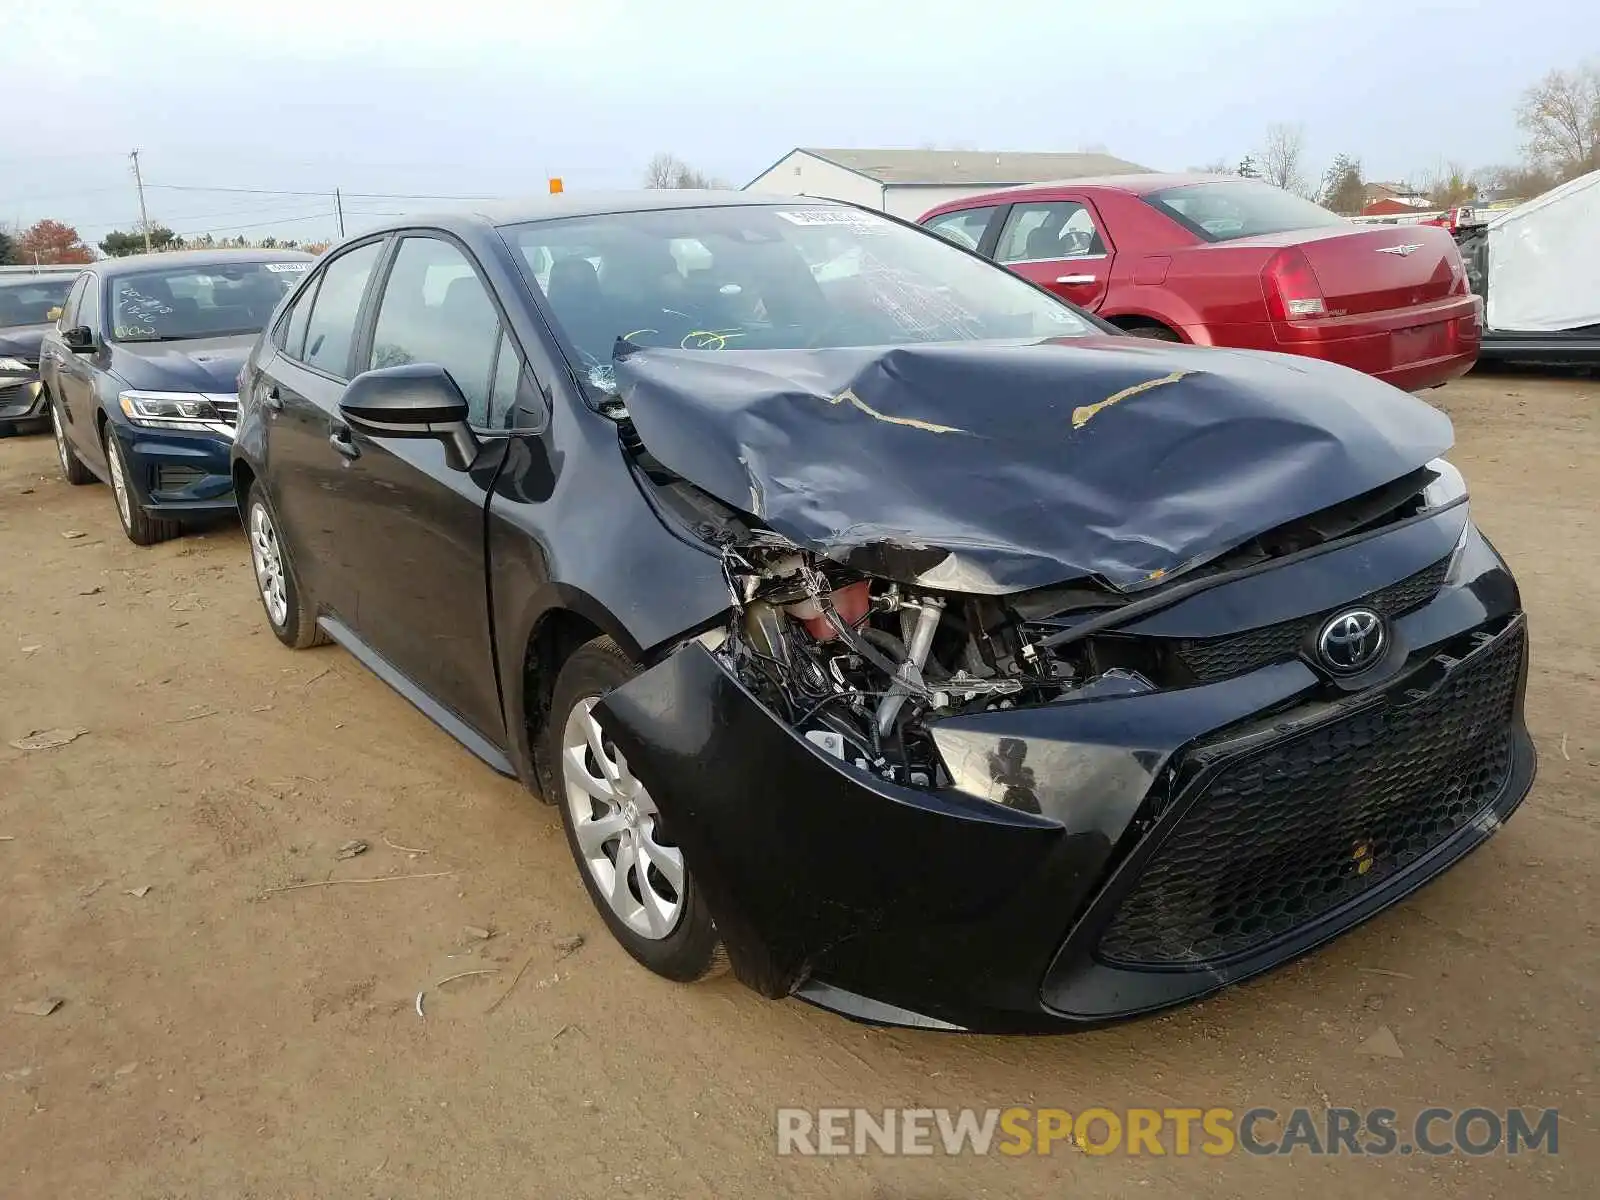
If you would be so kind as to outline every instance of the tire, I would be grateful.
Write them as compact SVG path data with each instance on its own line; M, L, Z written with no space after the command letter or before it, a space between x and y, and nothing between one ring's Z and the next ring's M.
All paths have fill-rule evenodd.
M128 478L129 468L116 435L108 425L102 428L101 437L117 512L126 536L136 545L148 546L171 540L181 535L183 526L175 520L151 516L138 502Z
M721 972L727 961L709 912L677 849L666 836L647 789L627 771L626 763L587 714L598 697L633 678L638 671L609 637L598 638L581 647L561 666L539 756L548 767L568 844L590 899L615 938L634 959L658 975L677 982L694 982ZM619 878L614 864L625 856L633 864L641 853L648 859L644 876L632 865ZM601 840L602 832L614 828L617 832ZM598 741L604 764L593 748ZM603 790L611 799L597 797Z
M1129 336L1171 343L1181 343L1182 340L1176 332L1169 328L1159 325L1137 325L1123 330Z
M64 478L70 485L79 486L96 482L96 477L82 462L67 440L61 420L59 409L52 397L49 404L51 429L56 445L58 460Z
M298 584L289 556L278 535L279 522L260 482L253 482L244 496L244 526L250 549L252 570L257 582L259 597L273 633L285 645L293 649L305 649L328 643L330 639L317 625L315 605Z

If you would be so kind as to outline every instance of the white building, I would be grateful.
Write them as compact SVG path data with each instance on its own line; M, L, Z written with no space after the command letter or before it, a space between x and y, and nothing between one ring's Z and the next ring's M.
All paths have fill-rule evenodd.
M745 190L792 195L810 195L855 203L913 220L943 202L1000 188L1072 178L1141 172L1148 169L1103 153L1032 153L891 149L838 149L796 148L744 186Z

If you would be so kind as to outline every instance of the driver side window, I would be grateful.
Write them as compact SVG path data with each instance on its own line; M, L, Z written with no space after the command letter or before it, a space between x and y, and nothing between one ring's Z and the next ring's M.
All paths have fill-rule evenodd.
M444 367L468 401L470 423L480 428L503 428L516 390L511 382L512 399L496 399L492 420L490 399L495 383L497 356L503 337L498 313L488 291L469 259L452 243L435 237L411 236L402 241L385 285L374 331L370 367L380 368L412 363L431 363ZM501 381L500 392L504 393L509 383ZM505 359L509 371L514 353Z

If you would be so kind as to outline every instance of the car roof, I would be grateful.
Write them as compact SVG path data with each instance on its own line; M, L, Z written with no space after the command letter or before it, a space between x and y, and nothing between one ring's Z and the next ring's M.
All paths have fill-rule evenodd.
M500 227L551 219L694 208L806 205L842 207L838 202L820 197L791 196L727 190L661 190L582 192L497 201L447 210L408 214L364 229L361 236L414 227Z
M313 260L315 256L300 250L251 248L247 249L212 249L181 251L170 251L100 260L90 265L101 275L108 278L134 273L141 273L164 267L200 267L239 264Z
M1046 195L1068 190L1086 190L1117 191L1141 196L1179 186L1212 183L1237 182L1243 177L1196 172L1176 173L1147 172L1067 179L1029 184L966 196L938 207L942 209L972 207L974 203L1002 198L1007 200L1036 195Z

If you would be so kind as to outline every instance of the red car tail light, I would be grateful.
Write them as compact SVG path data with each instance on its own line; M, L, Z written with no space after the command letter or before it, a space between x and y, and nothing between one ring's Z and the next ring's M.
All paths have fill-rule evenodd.
M1451 272L1451 280L1450 295L1466 295L1470 293L1470 284L1466 268L1458 249L1452 248L1448 256L1449 268Z
M1320 283L1301 249L1289 247L1275 252L1262 273L1263 288L1270 316L1275 321L1290 321L1326 316L1327 310Z

